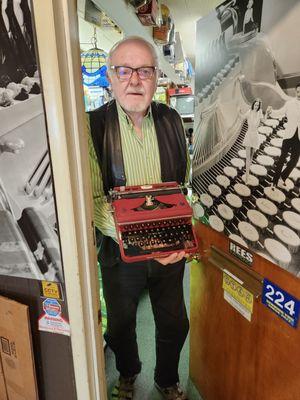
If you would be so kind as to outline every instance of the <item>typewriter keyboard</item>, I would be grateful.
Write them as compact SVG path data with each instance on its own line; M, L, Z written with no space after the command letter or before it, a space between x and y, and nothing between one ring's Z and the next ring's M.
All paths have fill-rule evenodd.
M156 252L162 252L187 250L195 246L195 244L190 219L178 218L180 219L174 219L130 224L124 227L122 233L122 238L125 255L132 256L146 254L150 254Z

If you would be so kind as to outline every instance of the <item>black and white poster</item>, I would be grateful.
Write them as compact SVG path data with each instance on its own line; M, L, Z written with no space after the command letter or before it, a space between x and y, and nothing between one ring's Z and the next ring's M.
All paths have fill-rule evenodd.
M52 179L50 154L48 150L47 135L35 46L31 4L29 0L0 0L0 162L0 275L12 276L51 281L63 281L63 277Z
M195 112L193 163L193 191L198 204L197 217L204 223L297 276L300 277L300 202L299 193L300 171L300 67L300 2L296 0L227 0L207 16L197 22L195 94L197 99Z

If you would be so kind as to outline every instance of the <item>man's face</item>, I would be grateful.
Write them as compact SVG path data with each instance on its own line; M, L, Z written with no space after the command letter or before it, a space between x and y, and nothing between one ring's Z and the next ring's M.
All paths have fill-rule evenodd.
M299 101L300 99L300 86L296 87L296 97Z
M113 69L109 73L109 78L114 95L116 99L125 111L143 113L147 110L152 100L157 84L157 74L155 72L152 78L145 80L140 79L136 71L134 71L131 77L128 81L120 81ZM145 66L156 66L151 52L146 45L137 41L129 41L120 45L113 54L111 60L111 65L118 66L126 66L134 68L137 68Z

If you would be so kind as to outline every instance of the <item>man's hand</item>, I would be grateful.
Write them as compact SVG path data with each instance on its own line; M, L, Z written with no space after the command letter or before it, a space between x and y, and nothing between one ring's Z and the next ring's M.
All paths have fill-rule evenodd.
M266 110L266 115L269 116L272 112L273 111L272 106L268 106Z
M183 251L181 251L177 253L172 253L172 254L166 257L158 258L153 259L163 265L172 264L173 264L180 261L185 257L187 257L187 254Z

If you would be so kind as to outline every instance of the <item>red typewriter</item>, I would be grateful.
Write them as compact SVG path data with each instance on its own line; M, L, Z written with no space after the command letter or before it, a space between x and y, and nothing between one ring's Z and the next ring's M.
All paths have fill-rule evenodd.
M117 187L109 193L114 214L114 218L119 242L122 259L126 262L132 262L167 256L172 253L184 250L187 253L193 253L197 251L197 241L193 230L192 221L192 209L189 205L183 193L183 189L175 182L140 186Z

